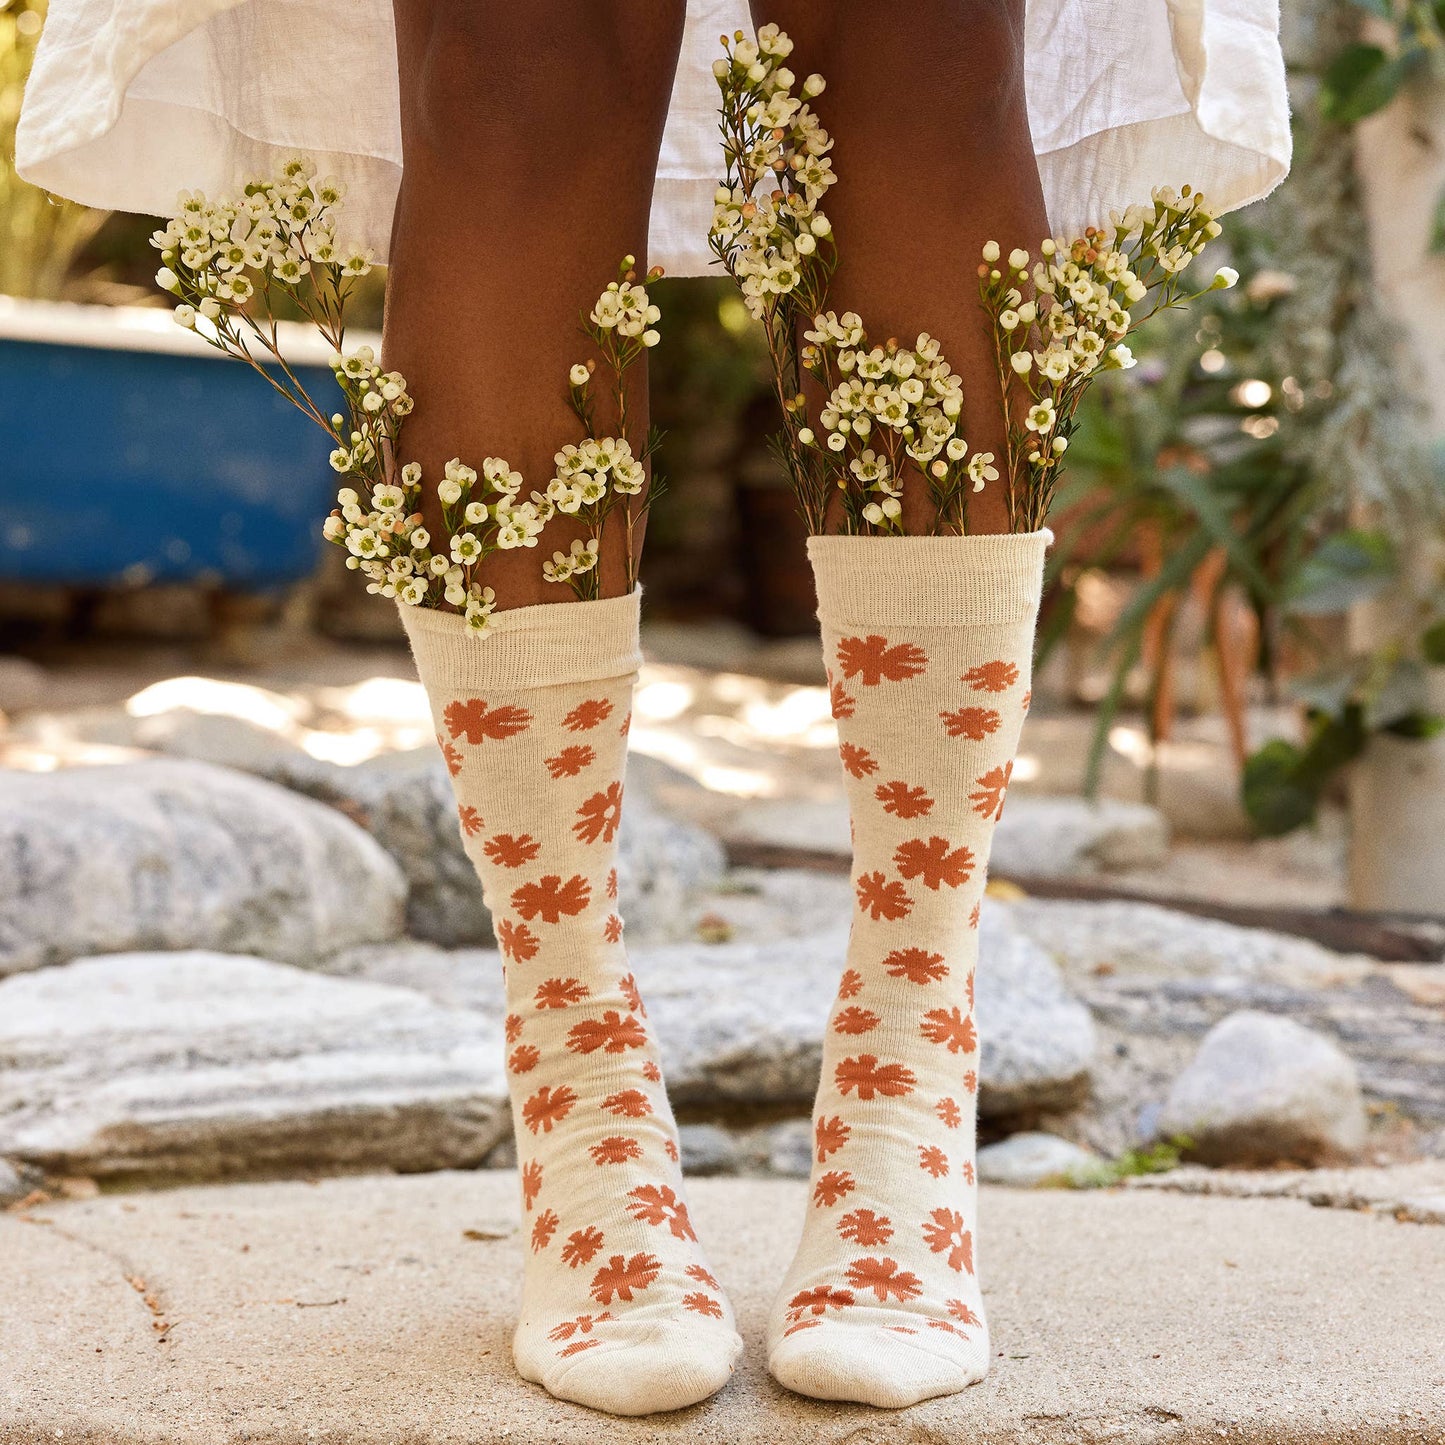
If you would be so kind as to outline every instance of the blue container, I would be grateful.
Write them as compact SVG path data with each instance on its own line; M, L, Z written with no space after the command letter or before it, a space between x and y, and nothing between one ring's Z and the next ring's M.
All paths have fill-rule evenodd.
M234 591L263 592L297 582L314 571L324 546L320 525L334 503L338 479L326 460L331 445L320 429L243 363L221 356L158 310L69 306L0 300L0 580L66 586L138 585L155 582L203 582ZM306 388L327 414L340 408L341 398L319 338L290 327L282 348Z

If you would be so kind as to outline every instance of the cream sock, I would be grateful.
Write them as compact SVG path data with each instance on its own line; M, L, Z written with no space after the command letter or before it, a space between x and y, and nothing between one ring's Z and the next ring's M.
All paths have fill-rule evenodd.
M638 595L618 599L533 606L495 614L488 636L472 637L457 616L408 607L401 610L454 783L465 846L482 881L506 964L506 1039L524 1210L524 1286L513 1356L520 1374L559 1397L625 1416L681 1408L711 1396L729 1377L741 1347L728 1303L702 1255L683 1195L676 1132L643 1006L622 948L615 862L631 697L638 663Z
M990 846L1028 701L1031 650L1048 532L1025 535L923 538L814 537L809 544L853 824L856 904L846 966L828 1024L814 1118L815 1158L802 1239L770 1318L770 1370L783 1385L807 1395L897 1408L962 1388L985 1375L990 1350L976 1271L975 1133L978 1044L972 1011L978 916Z

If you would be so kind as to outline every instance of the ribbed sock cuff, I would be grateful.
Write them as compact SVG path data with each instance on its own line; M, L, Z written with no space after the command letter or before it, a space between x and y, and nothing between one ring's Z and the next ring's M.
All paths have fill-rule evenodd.
M626 596L604 600L541 604L494 613L487 634L474 636L460 615L404 605L398 608L422 679L462 693L540 687L601 680L635 673L641 664L639 635L640 589Z
M814 571L821 621L833 627L884 626L931 627L1003 625L1032 621L1040 602L1045 551L1054 538L1049 530L1031 533L932 537L877 537L815 536L808 539L808 554Z

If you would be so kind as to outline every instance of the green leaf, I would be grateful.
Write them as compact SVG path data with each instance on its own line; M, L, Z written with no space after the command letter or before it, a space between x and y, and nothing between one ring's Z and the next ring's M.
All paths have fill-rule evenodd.
M1425 661L1433 665L1445 666L1445 618L1426 629L1421 638L1421 652Z
M1280 836L1312 821L1319 805L1319 788L1301 774L1302 753L1299 748L1284 739L1275 739L1266 743L1245 761L1240 799L1256 831L1266 837Z
M1379 46L1355 43L1341 51L1328 66L1321 80L1319 103L1324 118L1339 125L1350 125L1384 107L1394 98L1411 66L1410 57L1403 54L1393 59Z
M1259 595L1268 595L1272 589L1255 559L1245 548L1239 535L1207 480L1181 467L1169 468L1159 476L1160 484L1184 503L1195 515L1213 542L1223 548L1237 573Z
M1316 616L1345 612L1352 606L1379 593L1394 578L1396 566L1393 544L1384 533L1354 529L1337 533L1327 538L1300 567L1285 597L1287 609L1299 615Z

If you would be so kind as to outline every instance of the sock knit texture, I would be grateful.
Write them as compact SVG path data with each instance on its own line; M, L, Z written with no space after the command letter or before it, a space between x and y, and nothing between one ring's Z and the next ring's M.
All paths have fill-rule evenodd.
M802 1240L769 1320L770 1369L782 1384L807 1395L897 1408L965 1387L985 1375L990 1350L976 1270L976 1103L979 1045L973 1010L979 911L989 853L1029 697L1031 653L1048 532L1023 535L925 538L813 537L809 545L853 828L855 909L845 971L826 1028L821 1082L813 1117L815 1151Z
M507 1059L522 1189L524 1284L513 1355L519 1372L559 1397L625 1416L680 1408L708 1397L728 1379L740 1349L730 1308L701 1251L683 1194L676 1131L645 1009L626 959L617 896L616 856L632 690L638 665L638 595L613 600L540 605L498 613L487 636L472 637L457 616L408 607L401 610L454 786L464 845L479 874L505 963Z

